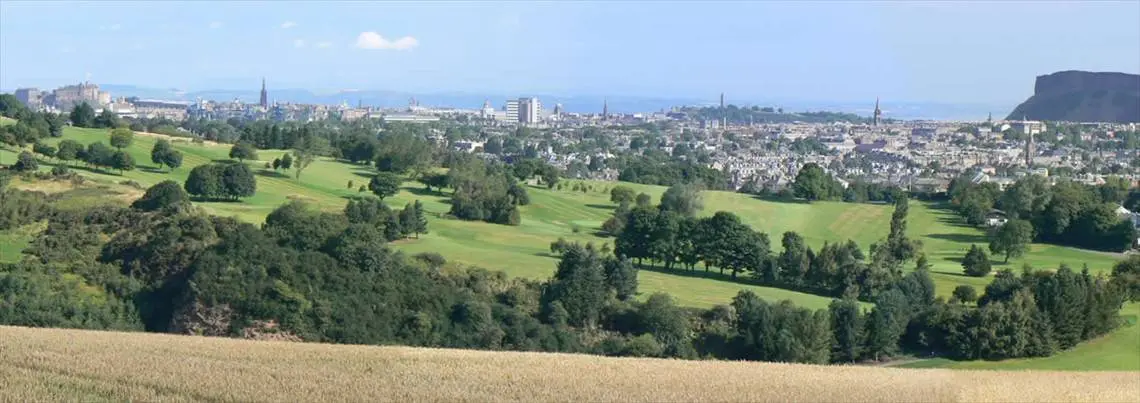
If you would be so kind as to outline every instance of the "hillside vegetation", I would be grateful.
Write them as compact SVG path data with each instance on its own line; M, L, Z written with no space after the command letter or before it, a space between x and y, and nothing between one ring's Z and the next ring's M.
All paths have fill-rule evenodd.
M769 363L616 358L575 355L288 343L150 334L0 327L0 401L78 400L307 401L855 401L1074 401L1122 402L1140 399L1140 385L1134 372L1102 372L1076 373L924 370L848 366L838 367Z
M395 208L420 199L429 215L431 232L416 240L400 241L394 247L412 253L438 251L451 261L503 271L512 276L534 279L548 279L557 261L549 252L549 244L561 236L569 241L608 242L613 240L593 235L616 207L609 200L608 190L617 183L578 181L592 188L586 192L529 187L531 203L520 207L523 222L517 227L438 218L449 210L448 194L425 191L421 184L405 181L399 193L384 200ZM746 194L712 191L704 192L704 217L721 210L737 213L744 223L769 234L776 246L781 233L792 230L802 235L810 246L817 249L824 241L837 242L853 239L863 248L887 236L891 206L832 202L799 203L762 200ZM283 150L259 150L259 161L246 161L258 173L256 194L239 202L205 202L195 203L220 216L234 216L248 222L261 223L269 212L291 199L305 200L329 211L340 211L350 197L360 195L356 187L367 183L374 171L367 167L330 159L317 160L297 179L288 171L263 170L262 164L284 154ZM972 244L986 245L983 231L963 225L953 211L939 203L912 202L908 230L911 237L923 241L940 295L948 297L956 285L967 284L981 289L989 279L961 276L960 260ZM728 300L741 289L748 289L769 300L789 299L806 308L824 308L831 299L770 287L762 287L674 273L643 270L640 276L642 294L663 291L674 295L682 305L706 307ZM195 166L228 158L229 146L193 143L177 138L173 147L184 154L183 166L174 170L162 169L150 163L150 151L159 136L137 135L128 149L140 168L122 173L75 169L86 176L110 183L132 180L146 187L167 179L183 182ZM1025 263L1040 268L1052 268L1063 262L1077 268L1086 263L1094 273L1108 272L1117 256L1046 244L1033 244L1025 255L1006 264L995 264L995 270L1008 267L1017 270ZM69 138L84 144L109 140L109 130L65 127L62 138L45 139L50 145ZM623 183L637 191L658 199L666 187ZM13 161L16 153L0 148L0 161ZM47 172L55 164L42 162L40 169Z
M430 216L430 232L422 237L397 241L392 246L407 252L441 252L451 263L464 263L502 271L516 278L549 279L558 260L550 246L552 240L565 237L572 241L610 242L594 233L614 209L607 192L612 183L575 181L566 190L528 186L532 202L520 208L523 218L521 226L506 226L442 218L449 209L449 192L428 191L418 184L406 183L384 202L395 207L421 200ZM891 207L872 204L776 202L728 192L705 192L704 217L721 210L737 213L743 222L776 238L785 231L797 231L813 247L852 238L862 249L886 236ZM328 159L317 161L299 177L262 167L265 161L284 152L262 149L259 160L243 161L257 172L258 193L240 202L195 202L209 212L254 223L263 223L267 214L289 200L304 200L330 213L342 210L346 200L359 196L358 186L374 174L369 167ZM661 290L677 296L679 304L700 307L726 303L740 290L751 290L755 296L769 301L788 300L811 309L825 308L831 298L733 281L717 273L644 267L637 279L641 299ZM962 277L958 261L969 244L985 242L978 229L958 224L960 220L939 204L912 202L909 236L921 241L932 264L938 293L945 296L960 283L982 288L990 279ZM225 146L176 141L174 147L186 156L183 166L172 171L143 163L139 169L119 173L73 167L101 184L61 190L81 195L91 191L113 193L115 188L138 190L167 179L185 180L190 170L210 162L228 159ZM1021 262L1015 258L1011 265L1030 262L1039 268L1056 268L1059 263L1088 264L1093 273L1104 273L1115 259L1113 255L1052 246L1034 245ZM106 139L108 130L67 128L55 142L71 139L85 144ZM141 134L125 151L135 156L135 161L147 161L156 136ZM27 224L6 239L6 250L17 249L44 227ZM665 188L645 185L630 185L637 191L659 198ZM47 190L60 182L38 181L16 184L20 187ZM293 297L292 291L275 284L270 295ZM58 197L59 203L83 203L84 197ZM106 197L105 202L117 203L134 198ZM1083 338L1104 334L1099 330L1089 330ZM52 170L52 161L44 161L40 170ZM86 295L88 290L80 289L80 296ZM324 336L343 341L335 335ZM468 347L463 343L447 345ZM120 181L126 185L109 185ZM130 190L118 194L130 195Z

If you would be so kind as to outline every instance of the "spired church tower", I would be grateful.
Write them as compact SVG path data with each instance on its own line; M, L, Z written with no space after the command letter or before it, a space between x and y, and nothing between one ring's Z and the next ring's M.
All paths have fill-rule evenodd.
M260 96L259 105L263 108L268 108L268 102L266 84L265 78L263 76L263 80L262 87L260 92Z
M880 106L879 98L877 96L876 100L875 107L873 114L873 126L879 126L881 120L881 116L882 112Z

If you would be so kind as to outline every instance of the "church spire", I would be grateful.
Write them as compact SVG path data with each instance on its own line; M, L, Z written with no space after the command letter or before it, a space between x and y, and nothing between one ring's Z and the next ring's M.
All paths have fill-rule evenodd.
M268 103L266 83L265 78L263 77L261 90L260 93L259 105L264 108L268 108Z
M877 126L880 124L882 112L880 108L880 102L879 97L876 97L875 108L873 114L873 126Z

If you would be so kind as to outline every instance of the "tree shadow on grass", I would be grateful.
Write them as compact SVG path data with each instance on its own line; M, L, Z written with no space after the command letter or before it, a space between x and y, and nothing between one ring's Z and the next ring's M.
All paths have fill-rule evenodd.
M936 220L941 224L953 227L968 228L978 228L972 225L965 222L965 220L955 215L941 215L936 217Z
M989 242L988 241L985 236L976 234L954 234L928 234L924 236L930 238L950 241L954 242L976 244Z
M376 174L365 171L364 172L360 171L353 171L353 174L357 176L370 179L376 176Z
M401 189L418 196L439 196L444 197L447 195L441 191L428 191L426 188L417 186L402 186Z
M984 279L989 276L983 277L979 277L966 275L964 272L958 271L946 271L936 270L932 273L939 274L948 276L957 277L971 279ZM957 259L960 260L962 259Z
M584 206L591 208L599 209L604 210L616 210L617 206L612 205L600 204L587 204Z
M276 171L266 170L259 170L256 175L273 178L286 179L290 178L290 176Z
M198 196L190 196L190 200L197 203L205 202L216 203L240 204L244 202L240 199L224 199L210 198Z
M777 203L796 204L810 205L812 202L805 199L790 199L772 196L752 195L753 199Z

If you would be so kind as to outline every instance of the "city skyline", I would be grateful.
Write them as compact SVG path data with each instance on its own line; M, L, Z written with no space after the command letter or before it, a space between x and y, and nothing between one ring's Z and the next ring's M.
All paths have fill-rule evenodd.
M1013 104L1032 93L1033 77L1062 70L1140 72L1140 27L1126 21L1140 13L1138 2L953 4L939 3L828 3L828 7L782 3L589 3L335 4L286 3L270 8L243 3L111 3L66 5L8 1L0 5L0 88L51 87L82 81L189 90L248 89L251 83L269 76L271 89L307 89L315 92L357 89L423 93L453 92L534 95L575 95L713 99L718 92L727 92L731 100L871 102L876 96L886 100ZM689 27L679 32L661 32L661 26ZM122 52L110 58L100 43ZM36 63L60 58L81 63ZM50 25L59 20L78 21L64 26Z

